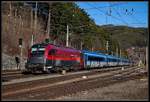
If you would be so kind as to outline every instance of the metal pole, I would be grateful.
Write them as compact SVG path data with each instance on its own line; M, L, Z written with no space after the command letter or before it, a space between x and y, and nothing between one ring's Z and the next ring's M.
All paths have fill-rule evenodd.
M108 12L106 10L106 26L108 21L107 18L108 20L107 16Z
M68 48L68 44L69 32L69 28L67 24L67 32L66 41L66 45Z
M36 31L37 23L37 2L36 2L35 15L34 28L34 35L36 35Z
M23 58L22 54L23 55L22 51L23 53L23 47L22 49L23 45L23 43L22 41L21 51L20 64L20 71L22 67L22 56ZM23 38L23 27L24 29L23 24L23 17L22 19L22 29L21 38Z
M10 12L9 10L10 13L9 14L11 18L12 14L12 8L11 1L9 6Z
M34 43L34 35L32 33L31 43L31 47Z
M33 12L31 7L31 35L32 33L31 40L31 47L34 43L33 34Z
M111 53L112 56L114 54L112 50Z
M81 40L81 42L81 49L82 51L82 46L83 44Z
M116 48L116 56L118 56L118 48Z
M106 43L106 47L107 53L108 55L108 50L109 44L108 46L108 41Z
M121 48L120 50L120 58L121 56Z
M48 33L47 37L49 38L50 32L50 25L51 13L50 8L49 11L49 15L47 28L47 33Z
M120 50L120 54L121 62L121 66L123 64L121 56L121 48Z
M22 44L20 47L21 52L20 50L20 65L19 70L21 70L22 64Z

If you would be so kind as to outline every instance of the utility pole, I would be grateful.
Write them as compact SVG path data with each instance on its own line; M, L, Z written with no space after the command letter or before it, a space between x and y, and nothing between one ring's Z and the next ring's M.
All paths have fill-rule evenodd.
M118 47L116 47L116 56L118 56Z
M37 28L36 30L37 24L37 2L36 0L36 6L35 11L35 15L34 19L35 17L34 24L34 36L36 36L37 30L36 32Z
M34 35L32 33L31 43L31 47L34 43Z
M10 0L9 7L9 15L8 13L9 23L8 27L9 31L8 29L10 35L13 31L12 22L11 23L12 19L12 2Z
M121 56L121 48L120 50L120 58Z
M81 51L82 49L83 42L81 40Z
M109 46L108 41L106 41L106 47L107 53L108 55L108 50Z
M21 47L20 60L20 69L21 71L23 60L23 39L22 39L21 43L22 42L20 49ZM23 16L21 19L21 38L23 38L23 29L24 29L23 24L24 26L23 20Z
M22 15L19 16L20 20L19 29L18 27L19 30L18 31L20 34L19 44L20 50L20 62L19 69L21 69L22 63L22 35L23 37L22 33L23 25L23 20L21 16Z
M48 33L47 38L50 39L49 36L50 38L50 24L51 14L50 5L49 7L49 14L48 18L47 31L47 35Z
M112 56L114 54L112 50L111 53Z
M20 71L22 67L22 49L23 49L21 45L20 50L21 50L20 53Z
M10 13L9 14L11 18L12 15L12 5L10 0L9 10L10 8Z
M66 41L66 45L68 48L68 44L69 34L69 28L67 23L67 30Z
M30 21L31 25L30 23L31 27L30 26L32 36L31 39L31 47L34 43L33 34L33 12L31 7L31 23Z
M15 20L17 16L17 9L15 9Z
M120 59L121 57L121 47L120 49ZM121 58L121 60L121 66L123 63Z
M107 11L106 13L106 26L107 24Z

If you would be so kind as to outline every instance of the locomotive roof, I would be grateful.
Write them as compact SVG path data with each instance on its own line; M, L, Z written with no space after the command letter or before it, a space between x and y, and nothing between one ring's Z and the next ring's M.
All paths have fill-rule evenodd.
M44 47L48 45L49 44L42 43L38 43L31 46L34 47Z
M75 51L81 51L74 48L68 47L57 45L56 45L49 43L38 43L36 44L35 44L31 47L47 47L45 46L51 45L62 49Z

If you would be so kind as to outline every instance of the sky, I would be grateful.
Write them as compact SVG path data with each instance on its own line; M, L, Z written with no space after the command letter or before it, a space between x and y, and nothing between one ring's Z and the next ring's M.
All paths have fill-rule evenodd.
M88 1L90 2L76 2L76 3L79 7L83 9L89 14L90 18L94 20L97 25L103 25L110 24L117 25L121 25L133 27L148 27L148 15L149 17L148 10L148 1L142 1L136 2L138 1L130 2L132 1L116 2L103 2L105 1L97 2L92 2Z

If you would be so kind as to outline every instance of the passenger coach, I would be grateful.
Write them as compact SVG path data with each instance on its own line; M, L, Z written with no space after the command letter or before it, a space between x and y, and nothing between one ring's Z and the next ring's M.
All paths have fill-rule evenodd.
M103 67L107 65L106 55L102 54L103 53L98 53L84 50L82 51L83 59L84 67L85 69L90 68Z

